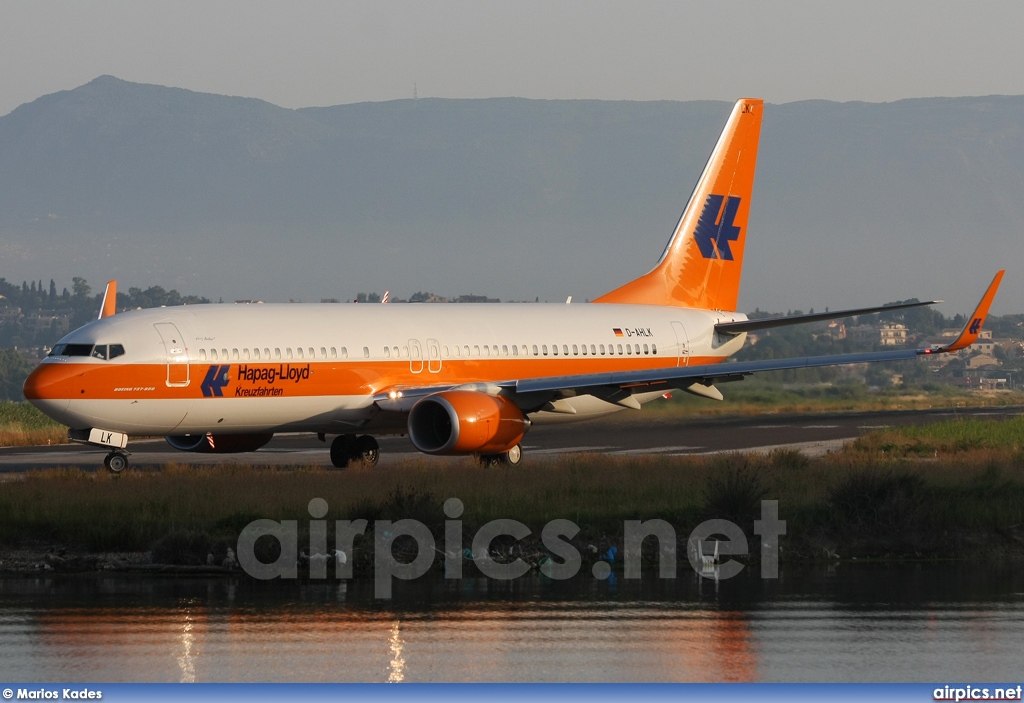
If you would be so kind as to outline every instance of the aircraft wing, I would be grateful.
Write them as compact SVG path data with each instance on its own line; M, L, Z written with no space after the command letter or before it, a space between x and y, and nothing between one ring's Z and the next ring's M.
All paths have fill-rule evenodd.
M937 304L944 301L924 301L926 302L903 303L880 306L819 313L814 313L718 323L715 327L716 331L720 333L730 334L781 327L818 321L830 320L930 305Z
M685 388L695 383L708 386L716 382L735 381L753 373L765 371L911 359L923 354L926 350L902 350L741 362L730 362L706 365L593 374L521 380L498 384L503 387L513 389L518 393L529 393L545 391L571 391L575 394L584 394L603 389L615 388L641 392L662 389Z
M710 397L721 397L717 390L710 387L717 382L735 381L757 372L915 359L928 355L954 352L969 346L977 339L1004 273L999 271L958 337L951 344L938 348L922 348L738 362L726 362L715 364L508 380L495 383L462 385L456 388L520 395L549 393L551 399L589 394L631 407L640 407L635 400L628 400L632 393L677 389L688 389ZM382 410L406 412L422 397L456 387L449 385L396 389L390 389L373 397ZM920 305L916 303L902 306L909 307ZM704 389L694 388L696 383Z

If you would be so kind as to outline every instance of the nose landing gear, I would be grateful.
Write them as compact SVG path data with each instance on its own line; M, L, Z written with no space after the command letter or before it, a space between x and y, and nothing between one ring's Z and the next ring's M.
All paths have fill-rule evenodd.
M114 474L120 474L128 465L128 452L120 450L113 450L104 458L104 467Z

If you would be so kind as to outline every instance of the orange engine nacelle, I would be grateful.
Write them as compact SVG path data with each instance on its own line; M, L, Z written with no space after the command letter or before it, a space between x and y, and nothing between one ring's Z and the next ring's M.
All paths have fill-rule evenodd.
M273 437L273 433L259 434L229 434L225 435L206 433L175 436L169 436L165 438L169 445L178 450L201 453L237 453L254 451L266 445Z
M527 427L527 420L515 403L501 396L494 396L479 392L454 390L437 393L423 398L413 406L408 419L408 431L411 441L419 451L430 454L497 454L507 452L520 442Z

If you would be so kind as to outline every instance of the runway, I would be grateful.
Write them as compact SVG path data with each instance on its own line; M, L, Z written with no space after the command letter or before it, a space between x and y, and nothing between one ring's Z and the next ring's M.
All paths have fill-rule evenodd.
M647 420L639 413L582 423L532 428L523 440L524 461L545 461L564 454L590 452L616 456L706 454L739 451L768 451L774 448L791 447L814 456L840 447L846 442L879 427L926 424L955 418L1006 418L1024 414L1023 406L1011 407L791 415L765 415L706 419L696 418L672 419L657 415ZM312 435L280 435L260 451L241 454L203 454L174 451L163 439L133 441L129 444L131 467L150 468L169 463L204 465L237 462L265 465L329 466L328 446ZM78 445L0 448L0 474L17 474L28 470L78 467L88 470L100 468L105 451ZM471 461L463 458L429 457L417 452L406 437L380 437L381 457L378 468L416 457L431 461Z

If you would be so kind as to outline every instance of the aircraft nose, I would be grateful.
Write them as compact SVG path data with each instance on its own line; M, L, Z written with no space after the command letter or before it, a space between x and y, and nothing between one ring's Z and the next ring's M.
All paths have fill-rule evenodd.
M43 363L30 373L23 386L23 392L26 398L36 407L46 414L52 417L65 411L69 405L70 399L63 388L68 376L67 370L60 365Z

